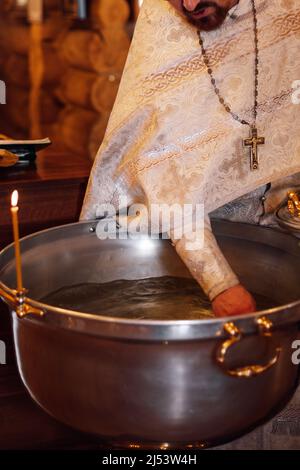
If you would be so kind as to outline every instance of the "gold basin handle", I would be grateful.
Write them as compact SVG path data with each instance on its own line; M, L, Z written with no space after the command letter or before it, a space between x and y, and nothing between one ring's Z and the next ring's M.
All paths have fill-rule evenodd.
M277 347L273 356L266 364L260 365L253 365L238 367L234 369L228 369L226 366L226 355L231 347L242 340L242 334L238 327L232 322L228 322L223 326L223 330L230 336L217 348L216 359L217 363L227 375L240 378L249 378L260 375L268 370L276 364L280 356L281 348ZM262 317L256 320L260 336L271 337L272 323L267 317Z
M26 291L25 289L21 292L14 290L5 289L0 286L0 296L16 313L19 318L23 318L29 315L35 315L40 317L44 315L44 311L36 308L32 306L28 303L28 299L26 297Z

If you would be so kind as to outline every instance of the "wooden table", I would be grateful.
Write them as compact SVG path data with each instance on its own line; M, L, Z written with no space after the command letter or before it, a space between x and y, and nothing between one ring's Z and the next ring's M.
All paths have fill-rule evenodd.
M90 170L91 164L88 160L80 157L59 152L54 152L48 149L38 154L36 165L22 168L13 167L9 169L0 169L0 215L0 247L3 247L12 241L11 222L9 209L11 193L15 188L19 191L20 221L20 231L22 236L42 229L78 220ZM0 365L0 449L47 449L98 448L98 440L75 431L57 422L40 409L32 400L20 380L15 361L9 312L2 302L0 308L0 340L5 341L7 349L7 365Z
M22 236L46 228L78 220L91 166L91 162L86 158L60 152L53 152L47 149L39 153L36 164L26 167L11 167L7 169L0 168L0 227L1 231L0 244L1 248L12 241L11 221L9 212L11 193L16 188L19 192L19 210L20 232Z

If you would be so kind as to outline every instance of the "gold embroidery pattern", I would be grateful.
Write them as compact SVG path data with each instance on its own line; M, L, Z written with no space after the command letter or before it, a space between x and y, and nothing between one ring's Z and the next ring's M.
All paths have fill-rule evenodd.
M163 149L158 149L157 152L160 155L151 158L151 154L155 154L155 151L150 152L150 153L143 156L143 157L130 162L131 166L131 170L136 174L141 173L150 169L155 166L164 162L171 159L185 155L185 152L189 152L194 150L200 147L216 142L218 138L225 138L225 132L213 132L209 133L209 134L196 139L196 140L189 139L189 141L182 142L178 142L172 146L172 149L166 149L162 155ZM149 162L149 157L151 159Z
M284 91L283 91L279 94L260 104L259 103L258 109L264 113L268 114L273 113L275 109L277 110L284 105L287 100L291 95L293 92L292 88L288 90Z
M165 149L165 151L161 148L156 149L159 154L156 158L151 156L156 154L155 150L145 155L141 158L125 162L130 165L130 170L133 175L149 170L153 167L173 158L177 158L183 155L187 152L191 151L220 139L225 138L225 132L215 132L192 141L191 139L187 142L177 142L171 147L176 150ZM290 97L292 91L291 89L282 92L278 95L260 104L259 107L264 113L273 113L275 108L277 109L284 105L285 101ZM243 112L243 114L253 111L249 109L249 110ZM146 159L147 163L142 164Z
M166 161L174 158L178 158L185 154L184 152L188 152L213 142L218 139L227 137L225 132L211 132L210 134L192 141L191 137L187 142L177 141L172 146L172 150L159 147L155 150L144 155L140 158L128 158L120 165L116 174L119 174L121 169L126 172L128 180L135 180L136 175L152 168ZM275 108L276 109L283 106L288 98L290 97L293 91L292 89L283 91L277 95L263 102L259 105L259 109L263 112L269 114L273 113ZM148 122L148 131L146 134L153 130L153 123ZM242 114L245 115L252 112L252 108L242 111ZM136 147L133 156L135 157L138 153ZM138 148L142 147L138 144ZM157 153L156 157L153 156Z
M185 78L192 75L196 72L202 71L205 67L203 60L202 55L197 53L190 59L172 67L167 71L149 75L144 81L142 85L142 94L144 98L148 98L159 92L163 91L178 83ZM265 32L266 36L261 44L261 49L265 49L283 40L283 39L300 31L300 10L297 10L290 14L274 19L272 23L268 25L269 31ZM243 37L234 38L224 41L218 47L213 44L208 48L210 59L210 64L214 67L221 63L223 59L227 56L243 42L247 45L252 44L248 37L250 33L249 29L243 32ZM250 48L245 47L245 56L251 52Z

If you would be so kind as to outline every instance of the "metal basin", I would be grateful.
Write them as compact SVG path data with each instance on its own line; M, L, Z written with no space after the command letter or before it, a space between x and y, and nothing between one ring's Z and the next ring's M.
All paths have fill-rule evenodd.
M56 308L39 302L42 297L66 285L122 279L135 279L167 275L191 277L168 240L111 240L99 241L93 232L94 223L85 222L43 231L23 239L21 243L24 282L29 294L25 299L16 296L13 246L6 248L0 255L0 294L12 311L15 346L19 370L24 384L35 401L46 411L64 423L112 442L118 447L135 446L161 448L215 445L241 435L272 415L284 405L297 386L298 367L292 363L292 343L299 337L300 309L300 242L290 235L260 227L224 222L214 222L214 229L222 249L243 283L253 292L272 298L282 306L240 318L184 321L155 321L119 319L89 314Z

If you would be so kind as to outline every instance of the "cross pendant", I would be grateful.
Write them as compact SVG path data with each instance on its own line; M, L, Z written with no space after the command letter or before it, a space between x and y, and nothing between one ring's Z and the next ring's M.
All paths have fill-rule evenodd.
M258 153L258 145L262 145L265 144L265 138L263 137L258 137L258 132L256 128L252 126L251 131L251 137L247 139L243 139L245 140L243 142L245 147L251 147L250 150L250 169L253 170L257 170L259 166Z

